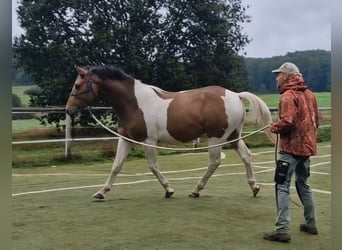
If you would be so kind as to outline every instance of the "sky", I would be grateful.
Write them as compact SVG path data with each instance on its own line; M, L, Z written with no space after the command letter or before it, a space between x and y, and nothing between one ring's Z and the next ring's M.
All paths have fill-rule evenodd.
M241 52L247 54L244 56L263 58L284 55L289 52L320 49L327 50L331 50L331 5L329 1L323 0L288 0L284 1L270 0L242 0L242 4L251 6L246 10L246 14L251 15L251 22L243 25L243 33L247 34L251 41ZM18 0L12 0L12 37L19 35L23 32L18 23L15 9L17 5Z
M252 19L250 23L244 25L244 30L252 41L245 47L244 51L247 57L268 57L284 55L289 52L317 49L331 50L331 5L329 1L323 0L288 0L284 1L270 0L242 0L242 5L250 5L251 7L246 10L246 14L250 15Z

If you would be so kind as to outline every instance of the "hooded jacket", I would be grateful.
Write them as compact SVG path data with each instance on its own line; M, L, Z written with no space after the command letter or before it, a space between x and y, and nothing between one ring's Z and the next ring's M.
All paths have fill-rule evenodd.
M279 105L279 121L271 123L270 128L271 132L280 134L279 149L280 151L298 156L311 156L317 154L317 129L319 125L319 119L316 99L313 93L310 91L305 83L301 74L299 73L293 75L290 80L280 86L278 90L281 95Z

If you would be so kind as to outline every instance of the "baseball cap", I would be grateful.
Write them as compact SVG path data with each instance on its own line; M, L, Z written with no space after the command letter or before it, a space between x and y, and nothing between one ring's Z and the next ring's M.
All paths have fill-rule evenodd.
M278 69L272 70L273 73L279 73L281 72L287 74L291 74L300 73L300 72L297 66L294 64L290 62L286 62L282 64Z

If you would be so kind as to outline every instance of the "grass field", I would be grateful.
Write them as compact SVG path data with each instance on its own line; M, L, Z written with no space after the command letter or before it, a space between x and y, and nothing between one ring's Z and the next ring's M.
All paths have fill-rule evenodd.
M42 127L42 126L39 121L40 120L34 119L24 119L20 120L12 120L12 132L18 132L28 130L33 128L37 128ZM49 126L43 126L46 127L53 127L53 125Z
M30 97L24 93L27 90L35 86L12 86L12 93L17 95L21 100L22 105L24 106L28 106Z
M288 244L266 241L262 239L263 232L272 230L275 218L275 206L273 176L274 172L274 147L252 148L255 175L262 188L257 198L253 198L245 177L244 169L236 153L230 150L225 150L226 158L222 160L221 166L210 180L199 199L193 199L186 197L203 173L207 163L207 154L193 154L159 157L159 166L175 189L175 195L170 199L163 198L164 192L156 179L149 173L145 159L127 161L117 180L115 188L108 193L104 201L94 201L91 196L102 184L109 173L111 162L87 165L72 164L31 169L13 169L12 194L13 249L39 250L52 249L112 249L143 250L158 249L162 250L175 249L184 250L199 249L208 250L233 249L246 250L319 249L330 250L331 226L330 214L331 190L330 175L331 171L330 154L330 143L319 143L318 156L311 159L311 176L309 180L314 192L318 222L319 236L306 235L298 230L298 225L303 222L303 208L296 205L299 201L294 189L292 189L292 241Z
M317 99L319 109L320 108L327 108L331 107L331 93L329 92L321 92L319 93L314 93ZM263 95L259 95L259 96L268 106L269 107L278 107L279 100L280 96L279 94L265 94Z

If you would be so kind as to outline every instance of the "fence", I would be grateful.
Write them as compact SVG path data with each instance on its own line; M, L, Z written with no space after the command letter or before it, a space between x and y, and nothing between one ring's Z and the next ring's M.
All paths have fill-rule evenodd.
M117 137L90 138L83 138L77 139L71 138L71 132L72 128L71 123L71 118L65 111L65 107L47 107L43 108L39 107L13 107L12 110L12 114L33 113L44 113L48 112L61 113L65 113L66 117L65 122L66 120L65 129L65 139L45 140L24 141L20 141L12 142L13 145L18 144L42 143L47 142L64 142L65 144L65 157L69 157L71 154L71 142L74 141L81 141L98 140L102 140L117 139ZM113 109L110 107L92 107L92 110L96 110L109 111Z
M117 137L113 137L91 138L71 138L71 133L72 129L71 122L71 118L65 111L65 107L43 107L45 108L37 107L12 107L12 114L29 113L42 113L51 112L64 113L66 114L65 135L65 139L45 140L23 141L16 141L11 144L28 144L33 143L56 142L65 142L65 157L69 157L71 153L71 141L81 141L100 140L104 140L117 139ZM110 111L113 109L110 107L92 107L92 110ZM327 108L319 108L319 111L331 111L331 107ZM279 108L270 107L270 112L277 112ZM245 110L248 112L248 109Z

